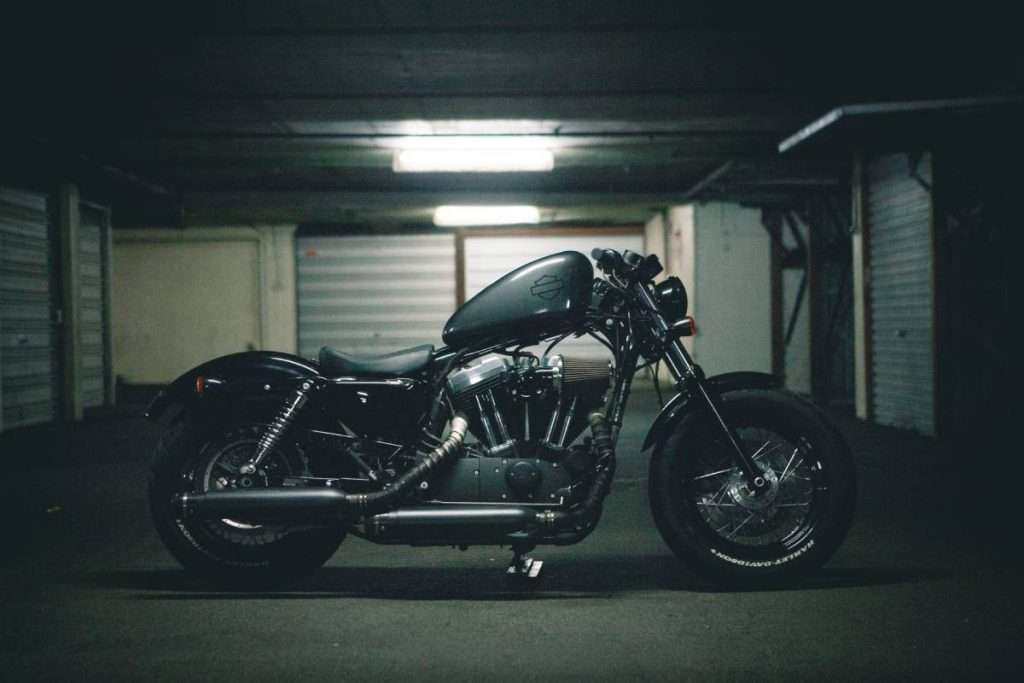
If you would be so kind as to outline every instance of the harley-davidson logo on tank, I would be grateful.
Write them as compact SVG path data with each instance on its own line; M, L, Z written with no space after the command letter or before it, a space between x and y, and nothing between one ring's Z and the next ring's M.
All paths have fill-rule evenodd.
M549 301L555 299L561 295L565 284L561 278L548 274L546 274L535 281L529 292L534 296Z

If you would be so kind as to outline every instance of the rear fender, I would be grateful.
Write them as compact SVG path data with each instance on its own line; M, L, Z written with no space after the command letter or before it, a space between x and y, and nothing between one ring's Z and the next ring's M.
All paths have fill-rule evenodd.
M313 362L291 354L267 351L249 351L219 357L202 364L183 374L162 390L151 403L144 414L151 420L159 420L176 409L191 407L207 401L221 401L235 397L250 397L279 394L296 386L301 380L320 376L318 365ZM203 392L197 390L197 381L201 376L203 380Z
M733 391L749 389L777 389L782 387L782 381L777 376L765 373L746 371L738 371L714 376L704 379L705 384L713 394L721 395ZM662 409L652 425L642 446L642 451L645 451L669 435L673 426L694 408L694 399L685 393L679 393L674 396Z

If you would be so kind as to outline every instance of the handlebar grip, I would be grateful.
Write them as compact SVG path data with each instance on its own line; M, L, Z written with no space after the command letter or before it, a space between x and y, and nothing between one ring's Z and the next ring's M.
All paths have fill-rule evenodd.
M591 253L593 259L597 261L598 268L602 271L608 274L613 274L618 272L622 264L622 256L616 251L611 249L595 248Z

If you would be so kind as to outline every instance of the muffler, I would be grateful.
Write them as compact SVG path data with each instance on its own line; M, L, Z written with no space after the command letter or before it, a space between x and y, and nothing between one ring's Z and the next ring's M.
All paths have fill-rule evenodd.
M461 452L468 425L466 418L459 413L452 418L450 434L417 464L381 491L362 494L350 494L336 489L324 488L282 488L235 490L180 494L174 498L181 518L219 519L224 518L263 522L324 521L355 517L384 511L394 506L400 498L425 479L432 470Z
M219 519L223 518L262 523L307 521L312 522L326 522L339 520L345 504L345 494L339 490L326 488L283 488L279 489L264 489L230 490L199 494L182 494L177 498L178 510L181 518Z
M379 543L405 543L413 545L462 544L495 544L505 540L508 535L526 531L537 526L537 512L524 507L467 505L446 505L440 506L406 508L371 516L364 521L363 530L366 537Z

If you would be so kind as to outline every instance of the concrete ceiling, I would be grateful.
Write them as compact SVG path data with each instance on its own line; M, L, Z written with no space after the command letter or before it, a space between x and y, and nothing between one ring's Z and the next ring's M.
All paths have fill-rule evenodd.
M19 94L5 130L4 180L11 183L28 176L52 183L55 172L77 178L115 204L115 220L122 225L251 222L419 222L438 203L506 202L539 204L554 221L621 222L641 220L656 208L695 197L709 175L731 162L741 181L714 195L748 201L834 187L843 180L842 159L779 160L777 142L833 107L854 102L972 95L1019 90L1022 61L1017 41L979 40L955 52L943 31L919 32L900 24L866 33L838 17L789 23L770 13L750 14L721 3L701 9L676 3L522 1L503 3L440 0L419 2L224 2L139 8L129 15L85 7L55 16L27 16L4 46L5 81ZM542 142L556 152L553 173L397 175L391 171L392 150L407 136L490 136Z

